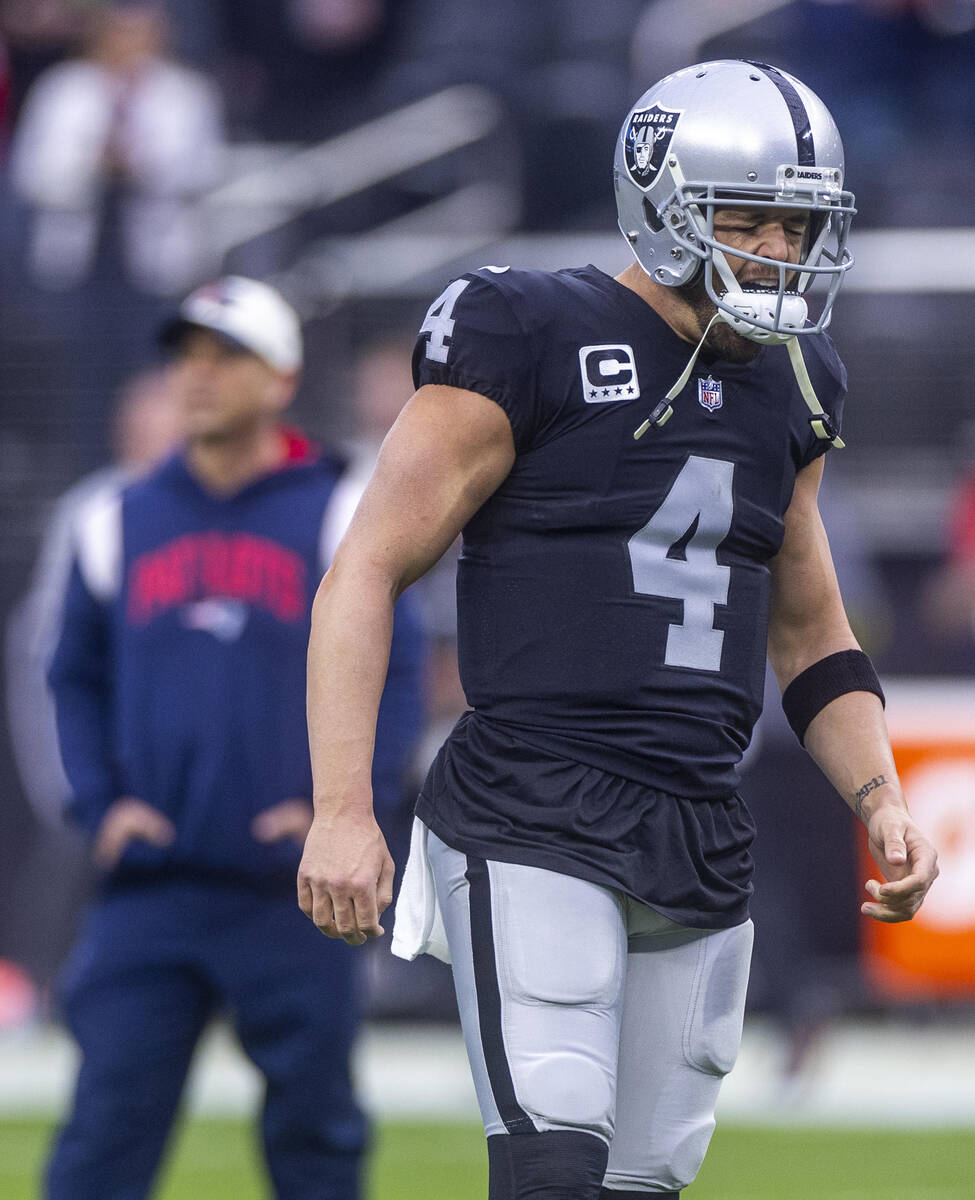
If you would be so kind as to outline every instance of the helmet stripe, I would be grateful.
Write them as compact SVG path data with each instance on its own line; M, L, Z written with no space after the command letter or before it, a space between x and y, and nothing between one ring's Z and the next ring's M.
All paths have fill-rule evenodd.
M815 150L812 132L808 114L799 94L789 79L775 67L755 60L745 60L751 65L761 70L776 86L786 102L795 131L797 147L797 165L815 166Z

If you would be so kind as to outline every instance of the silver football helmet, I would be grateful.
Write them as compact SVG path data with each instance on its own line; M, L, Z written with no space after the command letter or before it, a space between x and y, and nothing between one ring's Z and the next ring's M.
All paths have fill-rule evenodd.
M844 154L836 124L820 99L800 81L773 66L749 61L720 60L688 67L663 79L642 95L628 114L616 145L614 175L620 228L640 265L656 283L672 287L688 284L702 271L707 291L722 320L753 341L781 343L799 334L818 333L830 323L832 306L845 273L854 264L847 242L855 198L844 188ZM810 211L798 272L794 263L745 253L716 240L713 215L719 207L755 207ZM777 287L745 289L737 282L725 255L729 254L773 267L778 275ZM822 278L828 286L819 319L809 321L803 294L813 280Z

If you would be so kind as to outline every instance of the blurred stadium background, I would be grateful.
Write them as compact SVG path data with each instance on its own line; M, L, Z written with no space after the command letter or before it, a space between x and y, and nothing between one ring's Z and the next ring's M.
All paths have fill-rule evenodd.
M891 724L912 808L941 846L943 873L920 920L909 929L867 929L858 912L862 849L853 824L770 707L745 770L746 794L759 822L755 961L742 1059L722 1098L724 1125L693 1197L970 1197L975 1194L975 526L969 482L975 471L975 4L970 0L533 0L166 0L118 4L93 0L0 0L0 617L6 629L6 721L0 724L0 1195L31 1197L45 1140L71 1086L72 1050L59 1026L55 985L89 881L74 839L58 827L59 776L37 727L36 664L44 634L43 590L56 572L58 499L90 473L135 454L123 416L134 396L147 424L160 388L152 329L191 285L224 271L274 282L306 318L308 361L296 415L313 434L360 450L379 435L409 391L405 350L428 305L452 275L488 262L552 268L591 261L611 272L626 264L610 190L613 139L629 103L656 78L689 62L724 56L764 59L797 74L823 96L841 126L858 209L852 242L858 261L836 306L833 336L851 374L843 454L831 456L823 505L851 615L889 690ZM358 1057L362 1095L383 1121L373 1191L380 1196L479 1196L484 1167L447 973L436 964L398 965L379 947L370 957L370 1018ZM220 1028L200 1053L188 1103L198 1126L182 1144L165 1196L259 1196L260 1180L241 1120L255 1105L257 1082ZM433 646L430 746L458 708L447 585L426 597ZM108 102L93 79L113 79Z

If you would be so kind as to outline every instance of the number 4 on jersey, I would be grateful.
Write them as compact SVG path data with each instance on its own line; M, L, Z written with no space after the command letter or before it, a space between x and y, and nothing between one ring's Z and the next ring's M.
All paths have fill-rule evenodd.
M635 592L683 601L683 622L669 625L664 659L665 665L715 672L720 671L724 632L714 628L714 606L727 604L731 567L717 562L716 551L730 530L733 513L733 483L734 463L691 455L651 519L629 539L628 545Z
M459 279L452 282L431 305L420 329L420 333L430 333L426 349L426 357L437 362L447 363L450 346L445 343L452 335L455 323L451 315L458 298L469 284L471 280Z

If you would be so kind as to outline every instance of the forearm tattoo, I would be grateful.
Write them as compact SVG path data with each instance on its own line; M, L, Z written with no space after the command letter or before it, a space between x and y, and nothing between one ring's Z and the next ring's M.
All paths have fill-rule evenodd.
M863 804L869 793L887 783L886 777L881 774L873 778L864 784L855 794L856 807L855 809L857 817L862 819L863 813Z

